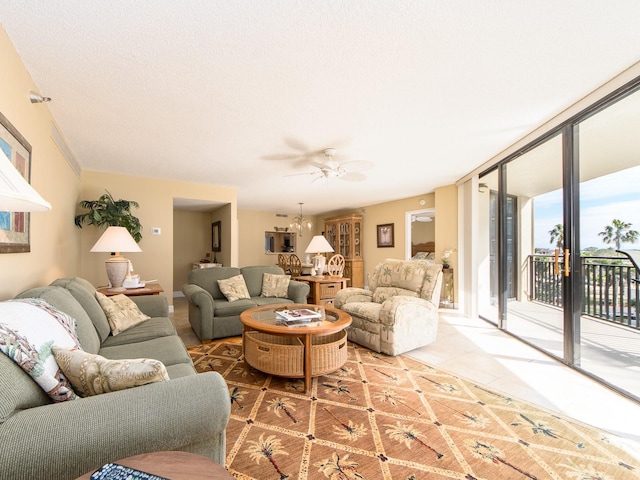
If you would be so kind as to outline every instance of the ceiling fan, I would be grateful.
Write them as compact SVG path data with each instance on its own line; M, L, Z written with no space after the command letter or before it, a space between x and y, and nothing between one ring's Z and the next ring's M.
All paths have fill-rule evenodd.
M309 164L317 169L317 171L286 175L286 176L305 175L310 175L315 176L314 181L322 178L327 179L337 178L348 181L363 181L366 177L363 173L352 170L355 169L363 170L371 167L373 163L364 161L353 161L339 162L335 160L336 148L326 148L321 151L324 157L321 161L310 160Z

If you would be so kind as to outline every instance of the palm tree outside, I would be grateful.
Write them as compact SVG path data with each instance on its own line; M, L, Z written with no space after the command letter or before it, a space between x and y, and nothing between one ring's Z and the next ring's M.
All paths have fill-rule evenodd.
M597 234L602 237L603 242L607 244L614 244L616 249L618 251L623 243L634 243L637 241L640 234L635 230L631 230L632 224L622 221L618 219L614 219L611 225L606 226L603 231Z

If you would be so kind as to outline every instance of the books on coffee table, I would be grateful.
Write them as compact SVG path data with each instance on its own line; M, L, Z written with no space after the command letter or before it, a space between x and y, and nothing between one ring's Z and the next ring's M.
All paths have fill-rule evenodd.
M307 309L295 309L291 310L280 310L275 312L277 320L288 323L294 323L299 325L311 321L317 321L322 318L322 313Z

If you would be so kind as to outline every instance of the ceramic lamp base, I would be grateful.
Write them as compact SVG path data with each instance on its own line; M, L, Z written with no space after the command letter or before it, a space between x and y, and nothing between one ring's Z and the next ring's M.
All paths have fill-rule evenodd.
M105 263L107 275L111 286L109 290L117 292L121 291L125 291L123 284L125 278L129 270L129 261L125 258L119 255L115 255L106 260Z

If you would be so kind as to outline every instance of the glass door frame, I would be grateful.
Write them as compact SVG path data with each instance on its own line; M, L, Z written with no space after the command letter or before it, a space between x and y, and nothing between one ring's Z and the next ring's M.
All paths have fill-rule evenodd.
M497 208L498 242L497 248L498 274L498 328L510 334L506 327L507 317L508 283L506 216L507 180L506 169L508 163L540 145L556 135L562 135L562 167L564 250L561 254L569 253L565 256L568 271L563 273L563 325L564 329L563 342L563 358L559 358L555 355L519 337L522 341L615 390L627 396L628 394L605 380L580 368L581 350L581 313L583 304L582 273L580 258L580 170L579 147L579 126L581 122L605 109L611 105L640 90L640 78L639 76L548 131L531 142L480 173L479 178L498 171L498 204ZM490 319L486 318L479 316L492 323ZM634 400L639 400L631 395Z

